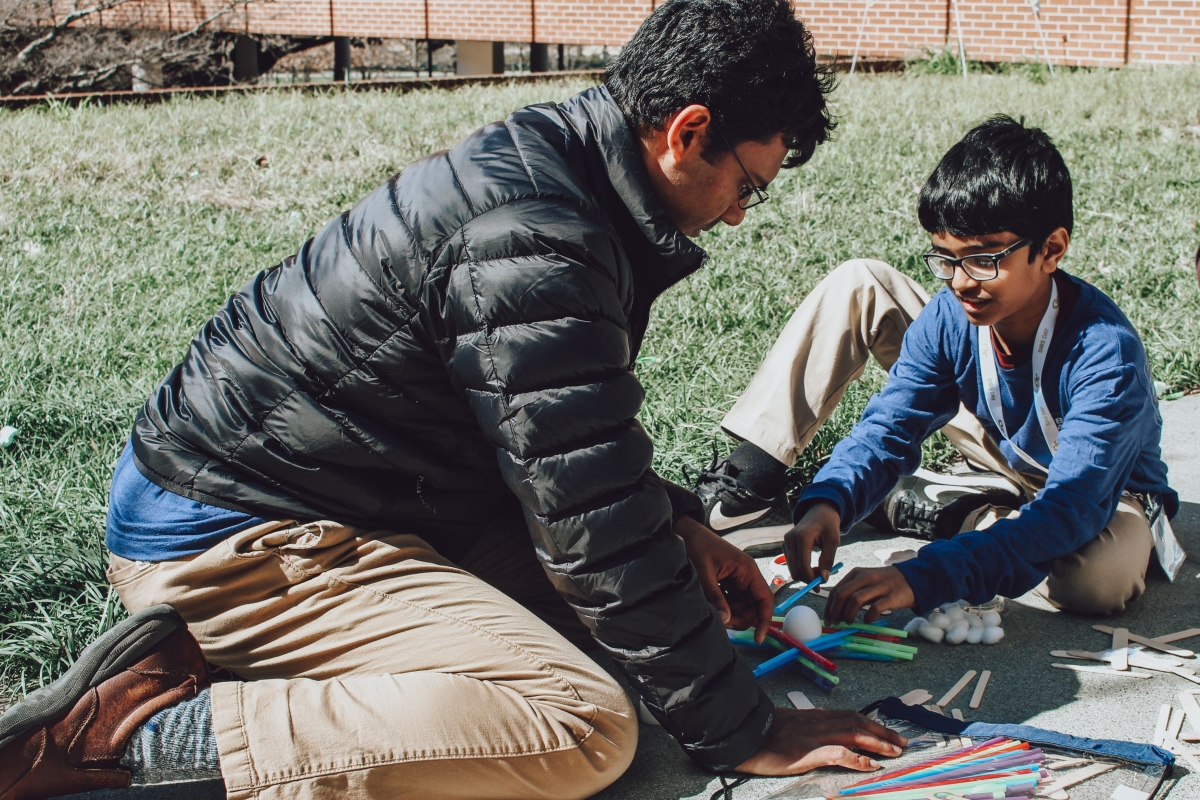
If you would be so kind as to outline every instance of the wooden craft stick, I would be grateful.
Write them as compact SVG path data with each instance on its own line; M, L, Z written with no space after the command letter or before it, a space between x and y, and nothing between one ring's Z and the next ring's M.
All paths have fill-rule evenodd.
M1167 737L1164 741L1163 746L1175 754L1184 758L1188 763L1190 768L1195 772L1200 773L1200 760L1178 740Z
M1112 635L1112 668L1121 671L1127 671L1129 668L1128 658L1129 632L1127 628L1116 628Z
M1171 716L1164 739L1164 741L1177 739L1179 735L1184 719L1185 713L1182 709L1177 710L1172 710Z
M969 703L969 708L974 709L978 709L992 674L991 670L984 670L981 675L974 692Z
M924 706L926 709L943 716L945 716L943 709L939 706L935 704L931 705L926 705Z
M814 708L813 704L802 691L792 691L787 694L789 701L793 704L796 709L805 710Z
M1084 672L1111 675L1112 676L1146 679L1153 677L1150 673L1126 671L1128 672L1121 672L1107 668L1101 667L1094 667L1069 664L1064 664L1054 663L1050 665L1055 668L1080 672Z
M958 721L965 721L964 716L960 709L955 708L950 712L953 718Z
M1151 639L1129 633L1128 636L1129 641L1136 642L1160 651L1182 658L1192 658L1195 654L1193 651L1175 647L1169 644L1163 644ZM1108 626L1100 625L1092 625L1093 629L1110 635L1114 633L1114 629Z
M1164 739L1166 735L1170 720L1172 708L1169 704L1164 704L1160 708L1152 743L1157 746L1162 747Z
M932 698L932 694L924 689L915 689L900 697L901 702L907 705L922 705Z
M936 705L943 708L953 701L958 694L976 677L977 673L975 670L968 670L951 689L938 700Z
M1098 763L1073 770L1056 777L1052 783L1044 786L1038 786L1037 791L1039 795L1048 794L1068 788L1089 779L1116 768L1117 764L1103 763Z
M1194 628L1154 638L1154 641L1162 644L1166 644L1188 638L1200 636L1200 628Z
M1091 763L1091 759L1083 758L1069 758L1062 760L1047 764L1046 767L1048 770L1055 771L1083 765Z
M1200 704L1198 704L1195 694L1188 691L1184 691L1179 694L1178 699L1181 709L1187 717L1193 731L1200 734Z

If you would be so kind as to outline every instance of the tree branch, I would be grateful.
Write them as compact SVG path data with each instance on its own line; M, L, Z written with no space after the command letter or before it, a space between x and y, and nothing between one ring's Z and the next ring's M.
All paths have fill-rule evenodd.
M17 54L16 59L17 63L24 63L33 52L51 42L61 31L80 19L117 7L132 0L105 0L87 9L79 9L77 3L72 11L61 21L50 27L46 34L33 40Z

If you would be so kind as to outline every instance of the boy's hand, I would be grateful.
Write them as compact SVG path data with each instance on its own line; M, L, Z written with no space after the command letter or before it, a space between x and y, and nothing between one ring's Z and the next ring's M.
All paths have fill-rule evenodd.
M879 768L879 763L867 756L852 751L858 749L888 757L900 756L908 741L895 732L852 711L812 709L804 710L776 707L773 721L761 749L737 767L737 771L758 775L789 775L803 773L824 766L840 766L859 771L871 771Z
M871 605L863 620L868 623L876 621L884 611L915 606L915 596L904 575L895 566L876 568L855 568L833 588L825 607L825 622L830 623L853 623L859 611L865 606Z
M688 558L697 572L701 586L707 599L717 610L726 627L733 630L756 629L755 640L761 644L770 627L773 610L773 595L755 561L747 554L692 518L684 515L675 525L674 531L684 542Z
M828 579L830 571L835 564L836 551L840 543L840 515L835 506L827 502L819 501L812 505L798 523L784 536L784 550L792 579L798 581L811 582L815 577L811 564L811 554L815 547L821 551L818 570L823 578Z

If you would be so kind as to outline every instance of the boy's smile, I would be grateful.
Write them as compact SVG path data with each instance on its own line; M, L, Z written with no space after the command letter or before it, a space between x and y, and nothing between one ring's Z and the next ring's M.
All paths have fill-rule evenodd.
M1052 232L1031 261L1029 245L1019 247L1000 260L997 276L990 280L974 280L961 266L955 267L953 276L945 281L959 301L972 325L991 325L1008 346L1021 346L1032 342L1038 325L1049 301L1051 276L1069 245L1069 235L1063 227ZM932 235L932 252L956 258L999 253L1021 242L1023 237L1011 230L997 233L959 237L945 232Z

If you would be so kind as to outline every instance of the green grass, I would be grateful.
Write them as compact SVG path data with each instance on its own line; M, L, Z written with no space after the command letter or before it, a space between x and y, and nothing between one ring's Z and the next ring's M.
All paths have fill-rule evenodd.
M83 645L122 613L103 581L103 523L111 469L137 409L212 312L253 274L292 253L314 230L404 165L525 103L567 97L583 83L546 84L407 94L260 95L139 107L34 109L0 114L0 421L22 429L13 447L0 452L0 686L20 694L61 672ZM835 98L842 127L810 165L780 177L770 203L751 211L744 226L707 233L702 242L714 257L710 267L669 292L657 305L640 370L649 392L642 419L656 440L659 470L677 479L681 465L706 463L714 440L727 448L717 426L794 307L828 269L853 256L883 258L933 288L916 256L928 244L913 215L917 189L937 159L975 120L1002 110L1046 127L1061 146L1075 178L1078 221L1066 267L1111 294L1139 328L1158 377L1176 389L1200 386L1200 296L1190 264L1200 233L1200 69L1178 69L1075 72L1042 81L1020 74L858 76L844 81ZM802 478L848 429L883 375L873 368L815 442L796 472Z

